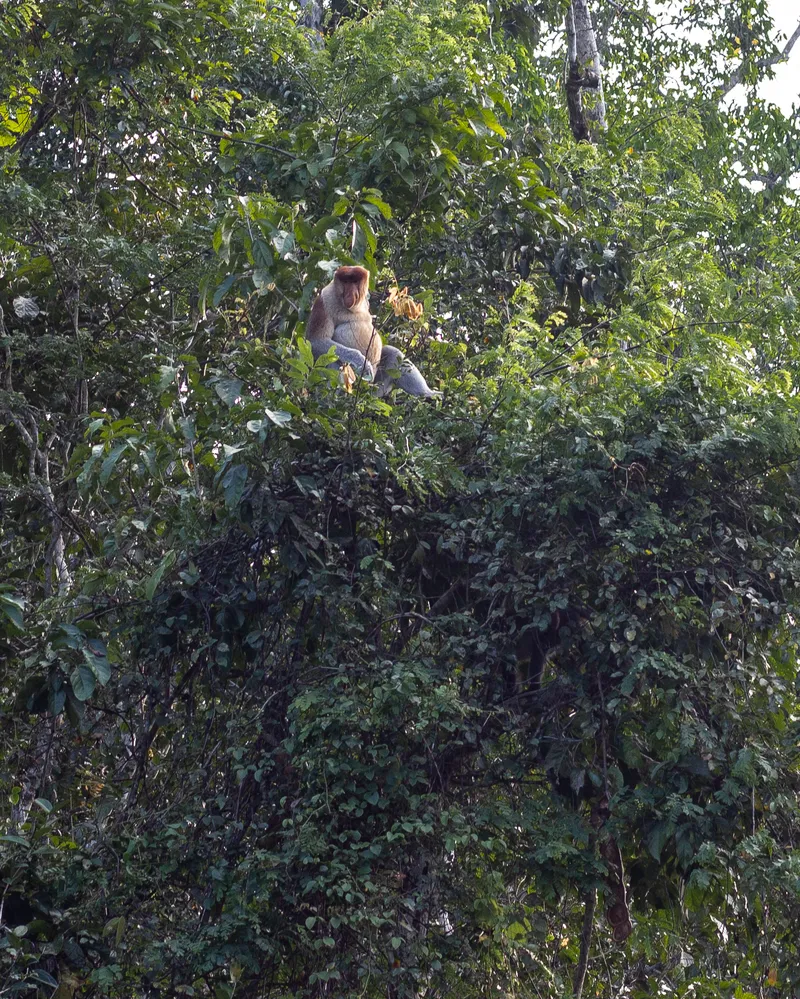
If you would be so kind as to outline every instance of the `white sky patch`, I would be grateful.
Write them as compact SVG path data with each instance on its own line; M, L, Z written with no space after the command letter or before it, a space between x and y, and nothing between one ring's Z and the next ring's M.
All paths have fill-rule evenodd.
M758 89L759 96L767 102L776 105L788 117L795 111L800 111L800 40L794 46L787 60L773 67L774 78L762 82ZM800 5L797 0L770 0L770 8L774 21L773 39L779 49L783 49L787 41L795 31L800 20ZM744 97L744 88L740 86L734 89L726 99L731 102L742 101ZM789 186L800 191L800 173L796 173L789 181ZM753 182L748 185L754 190L763 190L763 183Z
M800 41L793 48L788 60L773 67L774 79L764 81L760 86L758 92L763 99L778 106L787 116L792 112L794 106L800 106ZM773 39L781 50L800 22L800 3L796 0L770 0L770 8L775 24ZM736 88L731 95L735 101L743 92L741 88Z
M775 67L775 78L761 85L760 94L763 98L777 105L787 115L791 112L793 105L800 105L800 41L793 49L787 62ZM775 27L785 38L777 42L781 48L792 34L800 21L800 5L797 0L771 0L770 6L775 22Z
M770 104L774 104L788 117L800 114L800 39L794 45L787 60L772 66L773 78L762 81L757 90L758 96ZM769 9L774 22L770 40L782 51L800 23L800 0L769 0ZM746 99L745 88L738 85L724 99L726 105L743 105ZM719 62L720 79L722 80L737 68L736 60ZM671 0L671 5L667 2L667 10L678 11L682 5L681 0ZM800 173L796 173L789 185L800 191ZM691 36L694 41L703 43L703 33L695 29ZM755 190L759 190L764 186L758 182L745 182ZM741 174L741 164L735 163L732 168ZM664 0L660 0L659 7L664 10ZM712 39L708 38L706 42L711 45Z
M788 117L795 106L800 108L800 41L797 41L787 60L772 67L774 78L763 82L758 89L759 96L768 102L777 105ZM782 50L800 22L800 0L769 0L769 8L774 21L772 41ZM703 32L695 29L691 36L695 41L711 44L711 37L705 37ZM719 68L722 75L735 69L736 61L720 62ZM728 98L735 102L743 100L744 88L736 87ZM673 0L672 4L666 4L666 10L676 13L684 6L681 0ZM664 0L660 0L657 9L665 10ZM651 11L656 6L651 2Z

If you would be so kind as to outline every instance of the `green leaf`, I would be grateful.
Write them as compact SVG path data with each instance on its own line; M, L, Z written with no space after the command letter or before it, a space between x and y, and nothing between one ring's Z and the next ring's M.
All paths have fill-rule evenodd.
M655 860L659 860L664 846L670 835L670 826L668 822L664 821L660 821L655 824L648 834L646 840L648 849Z
M51 687L48 692L47 704L49 712L55 717L59 716L63 709L66 701L66 689L60 685L57 687Z
M316 266L325 274L328 279L332 279L333 275L340 265L337 260L324 259L317 261Z
M237 464L228 467L222 478L222 484L226 508L231 511L237 508L241 500L242 496L248 477L248 470L246 466L242 464Z
M181 369L170 365L159 365L159 375L157 385L157 391L160 396L168 388L176 385L178 376Z
M217 394L228 407L234 406L241 396L244 384L241 380L234 378L219 378L214 383L214 388Z
M85 661L95 676L98 682L103 686L108 682L111 676L111 668L105 654L98 654L87 647L82 650Z
M0 834L0 842L7 842L21 845L26 847L30 846L30 841L23 837L15 834Z
M239 275L235 274L229 274L216 289L212 298L212 305L216 308L238 279Z
M58 624L52 639L53 647L57 649L62 649L67 648L76 650L81 648L85 641L84 633L75 625L63 622Z
M275 289L275 283L271 273L264 269L254 269L252 276L253 285L259 294L267 294Z
M7 593L0 593L0 611L11 623L16 628L22 632L24 623L23 618L25 603L23 598Z
M371 253L375 254L377 247L377 239L373 230L367 218L361 213L355 213L354 217L360 229L364 235L368 247Z
M291 414L282 410L275 411L265 408L264 412L267 418L273 423L279 426L283 426L291 422L292 418Z
M102 932L103 937L114 936L115 946L119 946L124 936L127 924L125 916L118 916L110 919L106 922Z
M85 710L84 706L76 697L72 689L68 688L66 694L65 714L73 728L79 731L85 715Z
M189 417L178 419L177 422L186 441L193 444L197 439L197 435L194 420Z
M59 983L50 974L39 968L34 968L29 974L29 978L51 988L57 988Z
M386 220L392 219L392 210L388 203L375 196L371 195L365 197L363 200L375 206L380 212Z
M481 108L481 115L484 122L491 131L504 138L508 135L505 130L500 124L494 112L488 108Z
M410 161L411 155L407 146L398 141L391 141L390 148L397 153L403 163L406 164Z
M279 257L284 257L291 253L294 249L295 242L293 232L284 230L279 230L272 238L271 242Z
M145 582L144 587L145 599L152 600L157 589L163 577L172 567L176 560L176 554L174 550L170 550L164 556L156 569L148 578Z
M264 275L267 281L275 263L272 251L267 243L260 238L256 238L253 242L252 249L252 258L256 269L261 271Z
M96 687L96 679L93 671L86 665L81 662L72 672L70 676L71 687L75 696L80 702L84 702L92 696Z
M121 444L116 445L102 463L100 473L98 480L100 486L106 486L120 458L128 449L129 445L126 442Z

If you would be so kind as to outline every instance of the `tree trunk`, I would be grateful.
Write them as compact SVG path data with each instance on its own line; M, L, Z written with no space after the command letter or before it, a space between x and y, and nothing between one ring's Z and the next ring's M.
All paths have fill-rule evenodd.
M568 46L568 66L566 84L568 110L571 130L578 141L596 141L598 134L606 127L602 77L602 67L596 35L587 0L572 0L566 16L566 30Z
M299 4L302 12L300 19L300 23L309 29L320 43L322 42L322 28L323 10L321 0L299 0Z

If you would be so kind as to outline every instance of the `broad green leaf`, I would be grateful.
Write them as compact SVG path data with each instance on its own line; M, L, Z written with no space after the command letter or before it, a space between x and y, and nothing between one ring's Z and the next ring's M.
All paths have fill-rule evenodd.
M83 653L84 659L87 664L94 674L98 682L103 686L108 682L111 676L111 668L109 662L104 654L99 654L88 648L83 648Z
M163 577L172 567L175 563L176 559L176 554L174 550L171 550L166 553L153 573L145 580L144 587L144 593L145 597L148 601L152 600L159 585Z
M101 487L107 485L121 456L128 450L129 446L127 442L114 446L102 463L98 482Z
M22 631L24 626L23 615L25 607L23 598L7 593L0 592L0 614L4 616L18 629Z
M86 664L82 663L75 667L70 676L71 687L75 697L81 702L87 701L93 695L96 685L96 679L93 671Z
M57 988L59 983L47 972L39 968L35 968L30 973L30 979L51 988Z
M389 204L376 196L375 195L365 196L364 201L374 205L380 212L386 220L392 219L392 211Z
M370 252L375 253L377 249L377 239L373 230L366 216L357 212L354 217L366 240Z
M232 378L220 378L214 381L214 388L217 394L228 407L234 406L241 396L244 383L238 379Z
M216 308L231 289L234 284L239 278L239 274L229 274L218 286L215 291L212 298L212 305Z
M264 411L267 418L273 423L280 426L287 424L292 420L291 414L281 410L274 411L266 408Z
M243 494L248 477L248 470L246 466L241 464L236 464L228 467L222 478L222 484L226 507L230 510L235 510L238 506Z
M29 840L16 834L0 834L0 842L6 842L24 846L26 847L30 845Z

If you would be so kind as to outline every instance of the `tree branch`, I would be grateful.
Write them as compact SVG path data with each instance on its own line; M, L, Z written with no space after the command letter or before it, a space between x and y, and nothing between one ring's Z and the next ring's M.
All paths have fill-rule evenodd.
M765 69L778 64L787 60L793 48L800 38L800 21L782 50L770 56L758 60L755 64L761 69ZM724 97L743 81L746 63L744 60L729 76L723 84L722 95Z
M571 0L565 23L568 52L568 66L565 80L570 126L576 141L594 141L599 130L605 129L605 107L602 78L602 67L593 20L586 0ZM587 101L584 97L584 89L596 92Z
M585 895L585 910L581 938L579 959L573 979L573 989L574 999L581 999L583 991L588 966L593 930L593 924L597 901L597 892L593 888Z

